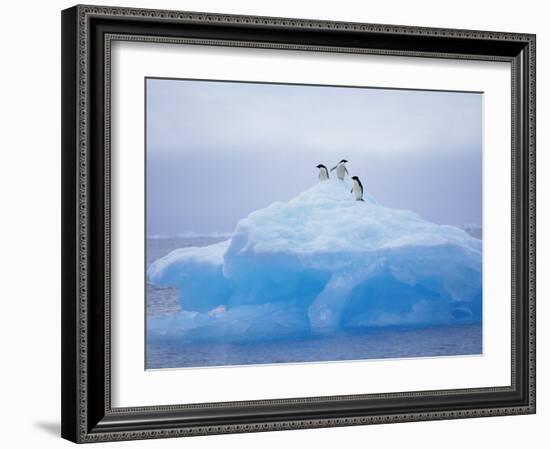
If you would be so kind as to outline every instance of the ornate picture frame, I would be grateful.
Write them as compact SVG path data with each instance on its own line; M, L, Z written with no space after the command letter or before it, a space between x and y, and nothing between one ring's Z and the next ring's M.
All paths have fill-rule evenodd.
M62 11L62 437L78 443L231 433L524 414L535 413L535 43L535 35L525 34L279 18L78 5ZM186 44L249 48L374 55L444 59L463 61L498 61L510 64L511 70L511 245L511 328L510 385L453 389L323 396L127 407L113 407L111 338L112 334L111 261L111 183L114 175L111 171L111 45L119 41L165 44Z

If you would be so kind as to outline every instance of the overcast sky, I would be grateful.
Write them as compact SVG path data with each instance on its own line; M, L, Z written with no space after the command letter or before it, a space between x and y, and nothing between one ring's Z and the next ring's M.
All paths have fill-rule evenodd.
M288 200L317 181L317 163L331 167L342 158L348 159L350 174L359 176L366 190L384 206L412 210L431 221L443 224L481 224L482 196L482 94L273 84L147 79L147 235L170 235L189 233L231 232L239 219L278 200Z

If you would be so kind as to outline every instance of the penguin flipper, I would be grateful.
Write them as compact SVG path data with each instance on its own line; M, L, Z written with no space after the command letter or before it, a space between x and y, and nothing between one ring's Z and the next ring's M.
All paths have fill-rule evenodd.
M335 167L331 168L330 172L334 171L337 167L338 166L333 166Z

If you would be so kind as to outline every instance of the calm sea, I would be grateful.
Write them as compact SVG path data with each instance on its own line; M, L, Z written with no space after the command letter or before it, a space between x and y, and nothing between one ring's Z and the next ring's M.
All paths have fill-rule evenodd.
M470 325L423 328L408 327L360 330L341 332L329 336L295 339L291 341L270 341L239 343L199 343L185 344L175 341L164 341L147 344L147 369L236 365L332 361L465 355L476 355L482 353L482 325ZM147 265L177 248L192 246L205 246L224 240L224 238L206 237L194 237L190 238L175 238L147 239ZM156 316L177 313L180 309L177 297L177 290L172 288L160 288L147 284L147 316Z

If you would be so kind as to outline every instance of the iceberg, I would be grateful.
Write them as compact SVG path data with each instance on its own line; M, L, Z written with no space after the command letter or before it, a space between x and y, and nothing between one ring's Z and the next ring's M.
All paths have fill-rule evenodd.
M190 340L244 341L321 335L348 329L394 326L430 326L482 322L482 242L458 227L430 223L414 212L383 207L366 193L363 202L353 200L348 181L331 180L317 183L288 202L276 202L243 218L228 240L209 246L178 249L152 263L147 272L147 281L160 287L177 287L182 311L174 316L148 318L148 334L150 338L178 338Z

